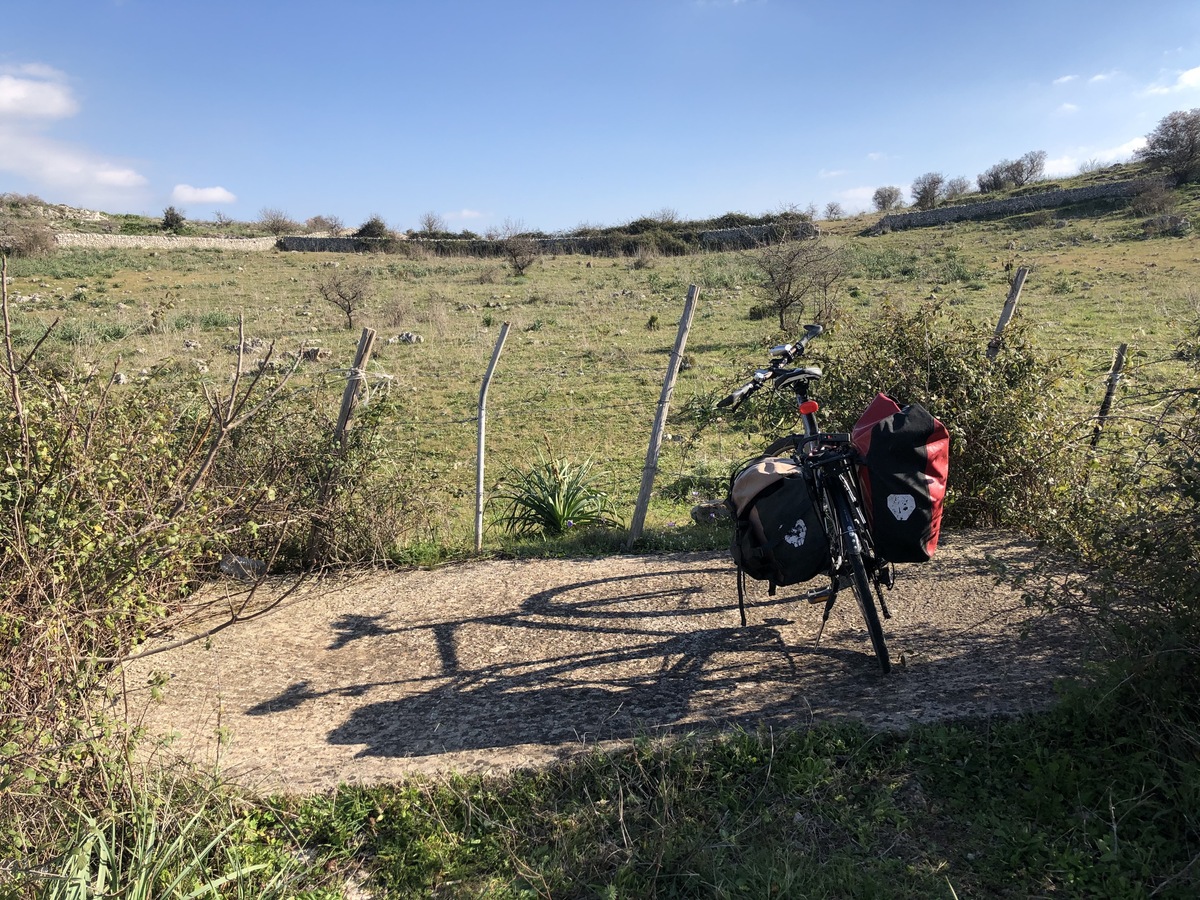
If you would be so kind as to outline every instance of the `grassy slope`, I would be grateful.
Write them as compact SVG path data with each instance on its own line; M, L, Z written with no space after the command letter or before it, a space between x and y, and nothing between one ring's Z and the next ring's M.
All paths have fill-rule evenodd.
M837 728L803 734L731 736L711 744L647 745L552 771L362 790L294 801L262 817L267 841L299 842L331 857L333 877L365 859L387 896L1102 896L1194 896L1197 776L1186 755L1165 758L1112 715L1078 699L1059 713L1027 722L964 724L890 737ZM728 389L776 336L769 322L747 320L750 297L744 262L732 253L662 260L638 270L620 260L548 259L518 280L490 262L284 254L237 255L193 252L71 253L13 264L11 289L30 299L17 302L19 328L30 342L39 325L61 315L67 333L49 346L64 366L78 371L119 362L121 371L148 369L166 386L200 379L195 358L217 373L229 369L233 314L245 312L249 334L278 339L284 347L315 340L334 351L331 361L306 370L302 383L332 415L341 389L333 370L349 363L356 334L340 329L337 311L321 305L311 284L331 264L376 268L379 296L364 321L388 336L409 329L426 335L422 345L383 345L373 370L389 374L397 438L423 463L429 487L448 502L444 538L464 541L472 488L473 415L480 378L501 320L515 326L492 395L491 455L496 468L527 458L543 445L601 461L621 499L631 501L684 289L693 280L705 289L676 403ZM1197 311L1197 238L1136 239L1137 220L1119 212L1072 216L1062 226L992 222L858 239L865 218L832 229L855 248L860 262L843 303L862 328L876 303L916 301L935 293L970 318L991 325L1006 290L1005 264L1033 266L1021 305L1047 352L1078 354L1081 401L1094 402L1114 344L1127 340L1150 361L1164 357ZM716 427L684 458L680 443L667 444L662 480L724 464L752 449L739 432ZM688 505L659 500L650 517L662 532ZM313 871L311 896L337 896L321 873ZM1183 212L1196 213L1195 190L1183 196Z
M278 342L282 350L316 342L333 352L328 362L306 366L299 384L318 395L317 405L334 417L342 386L337 369L348 366L358 334L344 329L341 312L320 300L313 285L335 266L373 270L376 296L361 320L380 331L375 399L387 401L396 441L442 512L437 535L442 543L467 544L473 517L475 418L479 384L502 320L512 322L512 331L489 398L491 478L547 447L557 454L595 458L623 509L631 507L683 296L692 281L703 289L688 349L692 366L682 376L673 402L677 410L725 391L763 359L762 347L781 337L771 320L750 321L746 313L755 302L745 259L730 253L658 259L649 268L635 268L626 260L549 257L518 279L495 261L281 253L230 254L217 251L80 251L12 263L13 290L28 299L18 304L18 327L27 342L54 316L64 321L49 350L75 372L118 365L132 377L145 370L165 384L222 379L232 366L235 315L245 313L248 335ZM1081 402L1096 404L1113 348L1123 340L1155 361L1167 353L1197 309L1200 260L1194 237L1140 240L1137 221L1122 211L1073 214L1058 223L1029 227L1027 218L858 238L869 216L833 224L826 229L853 249L857 262L842 299L846 327L870 327L871 309L884 300L903 303L935 295L972 320L991 326L1007 291L1006 266L1031 266L1019 314L1032 321L1045 352L1079 356ZM693 443L668 442L661 462L659 487L688 474L718 472L755 449L743 433L718 424ZM648 519L652 528L687 519L686 491L682 501L660 497ZM415 345L385 343L403 330L418 332L426 341ZM821 348L836 363L836 332ZM1195 211L1193 188L1183 197L1183 211ZM673 431L692 436L677 417Z

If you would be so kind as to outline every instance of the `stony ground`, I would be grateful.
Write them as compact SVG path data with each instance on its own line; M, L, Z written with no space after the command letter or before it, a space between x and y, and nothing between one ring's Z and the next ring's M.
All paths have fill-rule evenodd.
M374 783L417 773L496 770L551 761L600 745L609 746L637 737L735 726L787 728L838 719L857 719L879 729L941 719L1012 714L1052 703L1055 682L1078 669L1082 644L1072 624L1026 607L1015 590L995 583L993 565L1029 566L1036 555L1032 546L1002 534L947 533L934 562L900 568L885 627L895 669L881 676L851 593L841 594L819 645L815 643L822 607L795 602L787 588L773 599L754 583L746 628L739 625L734 571L725 553L468 563L429 571L379 571L303 584L274 610L204 640L129 663L122 709L157 735L171 736L170 751L187 754L256 789L310 792L345 782ZM237 586L233 582L205 594L207 616L218 616ZM163 641L178 640L200 626L194 621Z

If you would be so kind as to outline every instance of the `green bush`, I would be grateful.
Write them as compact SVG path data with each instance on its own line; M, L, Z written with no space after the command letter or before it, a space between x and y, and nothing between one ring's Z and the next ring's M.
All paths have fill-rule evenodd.
M1069 488L1082 461L1063 449L1074 430L1074 421L1067 411L1060 367L1037 356L1021 326L1009 326L1004 346L993 362L986 355L991 333L961 319L934 301L904 309L888 305L872 311L870 318L846 322L836 356L819 387L819 396L835 413L835 421L826 424L846 431L878 391L890 394L903 403L920 402L945 422L951 433L950 485L947 500L948 521L961 524L1027 527L1053 514Z

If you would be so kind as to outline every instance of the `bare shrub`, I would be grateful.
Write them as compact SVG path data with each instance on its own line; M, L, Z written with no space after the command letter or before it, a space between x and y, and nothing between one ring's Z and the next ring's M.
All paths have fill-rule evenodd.
M980 191L986 193L1022 186L1042 177L1047 156L1045 151L1040 150L1028 152L1016 160L1004 159L976 177Z
M55 251L57 246L53 230L43 224L36 222L20 222L0 220L0 252L15 257L33 257L46 255Z
M844 213L842 205L834 200L826 204L823 217L827 220L837 220L844 217Z
M415 306L410 297L399 293L389 301L386 314L386 321L390 327L399 328L408 326L415 321Z
M371 272L364 269L344 270L339 268L330 271L317 281L316 288L322 298L342 311L346 318L346 329L353 329L355 324L355 315L361 312L370 301L373 291L373 278Z
M420 230L424 235L438 235L446 232L446 224L444 218L436 212L428 211L421 215L419 220Z
M1141 217L1162 215L1174 213L1176 206L1176 194L1164 182L1158 179L1148 179L1140 184L1131 204L1131 209L1134 214Z
M264 207L259 213L257 224L271 235L278 237L299 230L299 225L285 212L279 208Z
M516 275L523 275L528 267L538 260L541 254L537 239L526 232L523 221L506 220L499 233L498 239L504 254Z
M339 217L332 215L316 215L308 219L305 224L305 230L311 233L318 232L326 233L333 237L340 237L345 231L345 225Z
M844 248L827 241L793 239L761 247L746 256L757 276L757 289L777 314L781 330L787 327L786 317L790 312L796 320L804 316L810 302L815 304L808 317L812 321L827 323L835 317L835 300L836 286L847 274L848 262Z

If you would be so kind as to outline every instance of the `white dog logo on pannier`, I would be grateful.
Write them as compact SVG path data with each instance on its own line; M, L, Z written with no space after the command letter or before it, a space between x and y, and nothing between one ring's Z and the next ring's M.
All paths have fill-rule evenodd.
M888 508L897 521L907 521L916 508L916 502L914 496L907 494L893 494L888 496L887 503Z
M795 547L800 547L804 544L807 532L807 526L803 519L797 521L795 525L784 539L787 543Z

